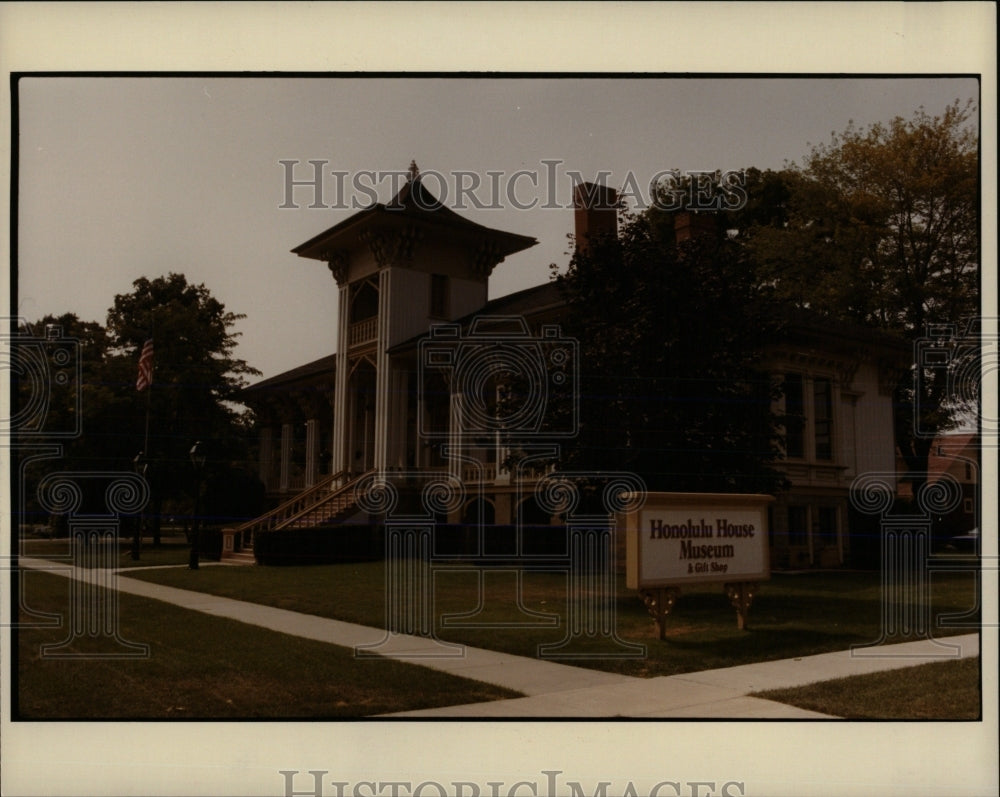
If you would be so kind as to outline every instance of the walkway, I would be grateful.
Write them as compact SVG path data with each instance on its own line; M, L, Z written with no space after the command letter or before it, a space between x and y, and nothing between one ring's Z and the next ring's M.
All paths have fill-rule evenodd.
M527 697L475 704L453 706L394 715L412 717L609 718L613 717L753 719L828 718L820 714L747 695L752 692L792 686L949 659L979 655L979 633L854 651L847 651L655 678L637 678L466 646L451 646L426 638L389 633L385 630L142 581L104 571L83 569L42 559L20 558L20 567L49 571L102 586L114 585L119 591L309 639L351 648L376 648L380 655L395 656L406 662L516 690Z

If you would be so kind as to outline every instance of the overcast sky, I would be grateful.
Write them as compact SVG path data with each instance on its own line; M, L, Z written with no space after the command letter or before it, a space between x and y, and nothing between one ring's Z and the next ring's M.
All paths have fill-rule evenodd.
M324 160L323 204L367 203L370 192L351 188L355 179L377 191L380 202L392 198L392 179L358 175L363 171L404 171L414 158L435 194L443 176L446 203L453 206L457 171L472 172L484 181L475 198L491 203L490 179L506 187L520 169L539 176L516 178L517 199L534 209L517 209L501 195L502 209L458 209L473 221L537 238L540 244L499 264L489 284L492 298L546 281L550 262L564 265L573 212L539 206L569 203L573 171L590 178L609 171L608 183L620 187L631 173L642 186L664 169L696 170L774 168L798 159L852 121L861 126L912 114L919 106L936 115L952 100L978 97L978 84L972 79L647 79L187 78L29 77L19 83L18 313L29 320L69 311L102 323L115 294L129 292L133 279L179 272L206 286L231 312L246 313L238 353L266 377L335 351L336 284L324 264L292 255L289 249L358 211L353 207L312 208L312 188L294 188L295 209L286 208L285 160L297 161L295 180L312 178L311 160ZM343 194L330 171L345 172Z

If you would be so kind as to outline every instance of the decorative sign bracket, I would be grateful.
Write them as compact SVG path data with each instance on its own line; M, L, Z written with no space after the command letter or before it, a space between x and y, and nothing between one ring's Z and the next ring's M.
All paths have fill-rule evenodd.
M725 583L726 594L737 613L737 626L740 631L747 628L747 619L752 602L758 588L758 584L751 582Z
M680 588L665 587L660 589L641 590L640 594L649 614L655 622L660 640L666 640L666 619L680 594Z

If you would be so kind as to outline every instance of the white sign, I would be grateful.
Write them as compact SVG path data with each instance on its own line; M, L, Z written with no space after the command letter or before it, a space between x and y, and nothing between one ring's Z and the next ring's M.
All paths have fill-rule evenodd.
M644 589L691 583L760 581L770 577L768 539L767 506L774 498L764 495L670 493L649 493L641 508L621 517L626 530L626 563L627 585L630 589Z

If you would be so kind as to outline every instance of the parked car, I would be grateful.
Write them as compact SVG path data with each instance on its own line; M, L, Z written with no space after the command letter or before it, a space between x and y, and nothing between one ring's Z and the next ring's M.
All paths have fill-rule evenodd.
M979 528L976 527L960 535L954 536L947 540L946 547L961 551L979 552L980 535Z

